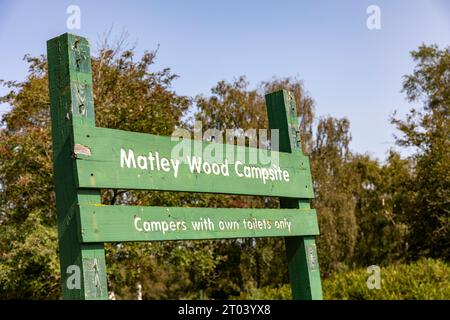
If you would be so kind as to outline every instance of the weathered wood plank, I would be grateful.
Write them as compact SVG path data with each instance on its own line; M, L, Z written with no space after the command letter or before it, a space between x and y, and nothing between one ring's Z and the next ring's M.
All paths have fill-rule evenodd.
M267 95L266 100L271 128L280 130L280 153L220 144L210 144L186 139L181 143L169 138L95 127L89 42L85 39L67 33L48 42L49 75L55 179L63 299L107 299L106 269L103 241L150 241L285 236L287 253L294 299L321 299L322 295L314 236L319 233L316 214L309 206L309 199L314 198L308 158L301 153L294 99L289 93L282 91ZM106 206L100 205L100 188L137 189L279 196L282 209L183 208ZM72 282L76 268L81 272L78 287ZM208 165L194 168L193 159L207 161Z
M112 206L84 205L80 207L81 227L81 237L84 243L94 242L156 241L169 240L214 239L257 237L294 236L303 235L319 235L315 210L283 209L246 209L212 208L157 207L127 206Z
M68 34L64 34L56 38L49 40L47 44L48 53L49 84L51 107L53 152L54 162L54 176L56 199L62 294L64 299L108 299L103 244L88 244L82 245L80 241L80 223L77 208L77 204L100 203L100 190L78 190L75 161L73 159L75 125L95 125L94 108L92 98L92 86L91 65L89 45L86 39Z
M161 190L275 196L313 198L313 193L308 158L299 153L294 154L221 144L214 144L185 139L180 142L167 137L109 129L80 126L76 131L75 141L78 149L83 151L76 152L79 188L113 188ZM199 172L194 165L195 158L198 164L200 159L213 167L200 167ZM260 154L257 163L252 156ZM212 146L214 146L214 152L208 153ZM162 161L167 161L164 169ZM185 147L183 152L178 151ZM208 158L209 153L213 156Z
M293 299L314 300L323 298L315 238L312 234L307 236L291 237L285 238L286 250L288 261L290 279ZM270 128L279 130L279 139L280 151L302 154L300 137L298 129L298 121L294 96L285 90L282 90L266 95L266 102L268 113ZM280 208L298 208L308 210L310 207L309 199L296 199L281 197L280 202Z

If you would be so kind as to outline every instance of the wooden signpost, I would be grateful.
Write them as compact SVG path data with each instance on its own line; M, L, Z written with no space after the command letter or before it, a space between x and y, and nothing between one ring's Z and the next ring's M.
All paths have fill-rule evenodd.
M314 196L308 158L301 151L295 102L293 96L284 90L268 94L266 99L270 128L279 130L279 152L271 151L270 155L278 160L276 165L247 163L250 154L261 150L231 145L215 145L223 153L222 162L207 161L197 154L208 147L208 143L186 139L180 141L172 138L96 127L93 97L90 49L87 39L70 34L64 34L48 41L48 61L54 159L54 167L62 289L63 299L108 299L104 242L185 240L190 239L216 239L254 237L285 237L290 279L294 299L322 299L322 293L315 238L319 233L316 212L308 205ZM280 196L280 209L183 208L177 207L106 206L101 204L100 192L101 188L179 191L268 196ZM174 157L172 150L183 143L192 153Z

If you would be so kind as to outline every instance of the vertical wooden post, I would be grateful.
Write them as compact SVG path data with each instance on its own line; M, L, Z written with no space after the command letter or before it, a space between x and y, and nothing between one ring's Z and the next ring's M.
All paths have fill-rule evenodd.
M100 190L78 190L74 150L75 146L74 133L80 125L87 126L95 126L95 121L92 86L92 75L89 43L87 39L66 33L47 42L49 84L51 107L54 172L58 228L59 248L62 292L63 299L108 299L106 276L105 256L103 243L82 244L81 239L80 219L78 207L80 204L101 203Z
M285 240L293 299L312 300L310 299L319 300L323 298L321 284L316 245L314 236L306 236L302 237L286 237ZM279 129L279 151L288 153L301 152L300 136L298 130L298 123L295 100L293 95L285 90L282 90L266 95L266 102L270 129ZM310 204L309 199L280 198L280 208L297 208L310 209Z

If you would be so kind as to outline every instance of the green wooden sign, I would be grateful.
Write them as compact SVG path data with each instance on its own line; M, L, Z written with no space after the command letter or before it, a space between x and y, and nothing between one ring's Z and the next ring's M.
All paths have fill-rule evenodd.
M252 237L285 237L291 285L294 299L322 299L322 294L315 239L319 233L316 212L308 205L314 196L308 158L301 152L295 101L289 92L283 90L266 95L270 128L279 130L279 152L239 146L129 132L95 127L95 113L93 100L90 49L88 40L68 33L48 41L48 56L55 180L62 288L63 299L108 299L104 242L185 240L190 239L218 239ZM155 190L270 196L280 197L280 209L256 209L107 206L101 204L100 193L101 188Z
M81 223L81 241L86 243L91 242L155 241L168 240L203 239L284 236L294 236L319 235L317 224L315 210L284 209L241 209L219 208L142 207L134 206L110 206L84 205L80 207Z
M313 198L312 185L308 158L300 153L265 152L264 158L276 159L277 164L252 163L251 155L258 155L257 149L221 144L214 144L216 156L210 156L204 152L211 144L190 140L174 141L169 137L84 126L79 126L75 135L76 147L75 153L79 188L107 188L161 190L219 193ZM181 152L173 152L177 149Z

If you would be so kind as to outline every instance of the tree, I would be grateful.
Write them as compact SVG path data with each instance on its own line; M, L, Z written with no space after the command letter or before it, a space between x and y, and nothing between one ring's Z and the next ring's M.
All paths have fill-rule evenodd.
M356 206L356 214L358 230L354 261L357 266L364 267L372 265L386 265L399 262L405 258L405 253L408 248L409 225L407 217L409 212L412 208L410 207L412 175L412 165L410 159L402 159L399 154L391 150L387 159L383 165L366 155L355 155L351 162L352 170L360 179L355 190Z
M303 152L309 153L312 141L312 127L314 116L314 102L305 89L301 80L294 78L273 78L272 80L262 82L254 89L249 89L249 84L244 75L231 82L221 81L210 90L212 95L208 98L202 95L198 95L195 100L199 111L195 114L196 120L201 121L206 127L206 129L240 129L244 130L253 129L268 129L268 121L264 95L268 93L283 89L287 90L293 93L297 104L297 113L300 119L300 129Z
M29 66L28 76L24 82L1 81L10 90L0 101L11 105L12 109L3 116L0 139L0 298L59 298L59 278L57 253L55 201L52 174L52 161L47 74L47 62L45 56L35 57L25 56ZM182 119L190 105L190 99L176 94L171 88L171 83L177 77L167 69L152 71L156 52L148 52L135 62L133 50L122 51L106 47L100 49L99 57L93 57L94 98L97 112L96 122L98 126L168 135L178 126L184 125ZM160 252L165 252L165 247L157 244L139 244L109 245L108 250L109 262L114 263L131 252L142 252L141 256L131 254L129 263L136 266L142 255L152 251L157 258L157 262L162 265ZM127 193L128 197L123 197L124 192L119 190L108 190L103 192L103 203L118 203L128 201L136 204L158 202L162 193ZM136 277L122 277L123 265L112 265L109 279L126 284L130 289L136 286ZM182 201L183 195L167 197L167 202ZM147 274L152 265L151 261L141 268L143 274ZM166 278L174 275L168 272Z
M314 206L317 210L321 234L318 238L318 251L322 273L326 276L333 272L346 269L351 264L355 245L357 228L356 224L354 191L359 179L351 170L350 161L352 156L349 150L349 145L351 138L349 131L349 122L346 118L338 119L328 117L319 119L316 136L313 143L311 158L312 175L316 197L313 202Z
M412 74L404 77L403 89L409 102L424 104L420 109L412 108L404 120L393 117L392 122L402 134L396 138L398 145L406 147L413 147L414 151L412 158L415 164L414 176L411 188L413 195L411 209L408 215L411 227L411 231L409 240L411 257L415 259L424 256L449 259L450 255L450 122L449 114L450 108L450 48L440 50L436 45L427 46L423 45L411 53L416 65Z
M277 90L284 89L293 92L296 98L298 113L301 117L301 133L305 140L305 146L309 146L314 110L314 102L305 90L303 84L300 80L291 78L275 78L270 81L262 82L254 88L249 88L249 82L242 76L230 82L220 81L211 90L211 96L198 95L195 100L198 110L195 115L195 119L202 122L203 129L234 130L238 136L251 129L268 129L268 120L264 95ZM220 242L216 249L216 253L225 259L217 266L217 278L215 285L217 289L211 292L212 296L220 298L225 298L230 295L237 295L242 291L269 285L275 286L288 281L286 256L277 254L284 251L284 241L279 238L258 238L253 239L226 240ZM270 197L242 196L220 196L227 207L250 207L265 208L278 206L278 200Z

